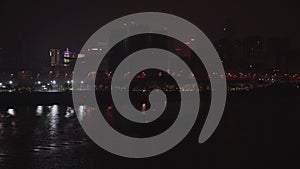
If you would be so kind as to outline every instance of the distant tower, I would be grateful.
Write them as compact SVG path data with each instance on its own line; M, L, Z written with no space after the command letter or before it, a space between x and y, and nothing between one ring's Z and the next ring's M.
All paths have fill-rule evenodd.
M58 49L50 49L49 53L50 57L50 65L51 67L55 67L60 65L60 50Z
M69 49L70 48L66 48L66 51L64 51L64 59L63 63L64 67L65 67L69 66L70 62L70 54L71 56Z

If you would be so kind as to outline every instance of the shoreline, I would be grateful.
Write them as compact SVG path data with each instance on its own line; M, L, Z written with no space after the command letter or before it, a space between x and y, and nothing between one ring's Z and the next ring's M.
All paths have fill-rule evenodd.
M66 92L25 92L21 93L17 92L4 92L0 93L0 105L34 105L38 103L41 104L56 104L72 106L73 104L72 98L72 94L71 90ZM275 86L271 87L265 88L260 88L254 89L250 91L233 91L235 92L227 91L227 101L238 98L247 99L261 99L277 97L291 98L294 97L300 97L300 89L295 87L287 86ZM200 97L204 99L209 99L210 91L200 91ZM149 93L133 92L133 97L138 98L141 96L147 96ZM99 96L103 98L108 97L108 92L102 92Z

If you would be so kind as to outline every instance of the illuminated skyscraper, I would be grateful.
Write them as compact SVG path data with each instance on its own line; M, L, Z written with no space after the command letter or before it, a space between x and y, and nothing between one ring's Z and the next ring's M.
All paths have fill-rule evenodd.
M70 58L71 52L70 53L69 48L66 48L66 51L64 53L64 59L63 64L65 67L69 66L70 62Z
M49 53L50 57L50 65L53 67L59 66L60 64L60 50L58 49L50 49Z

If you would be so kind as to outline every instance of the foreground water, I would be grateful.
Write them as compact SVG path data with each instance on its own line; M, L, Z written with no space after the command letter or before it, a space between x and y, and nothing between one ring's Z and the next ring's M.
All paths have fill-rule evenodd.
M212 137L205 144L199 144L197 140L204 118L200 116L191 132L181 143L171 150L158 156L144 159L132 159L120 157L109 153L94 144L83 131L78 121L92 111L92 108L85 105L74 108L65 104L47 104L38 102L34 104L17 104L17 97L15 104L0 106L0 169L13 169L17 168L28 169L34 168L39 169L48 169L55 168L59 169L70 168L74 169L115 168L264 168L287 167L296 164L299 158L300 146L299 126L300 122L299 109L300 98L299 92L290 91L280 92L275 90L264 92L246 93L229 95L223 118L218 128ZM74 110L80 112L77 120ZM108 106L107 111L111 111Z

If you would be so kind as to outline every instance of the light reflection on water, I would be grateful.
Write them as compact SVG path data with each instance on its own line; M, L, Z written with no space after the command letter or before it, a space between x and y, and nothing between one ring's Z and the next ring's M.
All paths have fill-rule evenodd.
M65 113L65 118L69 118L73 116L75 112L73 108L71 107L67 107L66 114Z
M86 105L81 105L75 108L70 106L60 105L55 104L49 105L36 104L32 106L24 106L4 107L0 106L0 169L5 168L18 168L21 166L25 168L33 168L32 166L46 165L48 161L57 162L56 160L63 160L65 157L59 157L59 159L52 157L54 153L62 156L62 154L66 154L70 155L69 153L87 145L89 146L93 145L79 123L79 121L92 119L96 109L94 107ZM114 113L115 109L111 104L104 108L104 113L112 126L118 123ZM46 168L44 166L39 168ZM141 105L145 107L147 105Z
M79 121L82 121L83 119L86 114L86 105L81 105L80 107L79 105L78 112L78 117Z
M95 108L87 105L81 105L75 108L69 106L53 104L54 105L42 105L38 104L35 106L26 106L4 107L0 107L0 153L10 150L11 154L22 149L15 149L16 145L25 149L26 146L26 151L39 152L42 150L52 150L56 148L67 146L76 143L76 144L85 142L82 140L88 140L88 138L82 129L78 121L82 121L86 118L88 119L93 118L93 113L95 112ZM114 124L114 112L112 106L108 104L105 114L110 122ZM20 139L28 140L28 144L21 143Z
M50 112L48 115L49 121L49 129L50 137L52 140L57 133L57 123L59 122L59 118L58 113L59 115L58 106L59 105L53 105L52 107L51 105Z
M86 143L88 139L78 122L78 120L85 118L88 107L84 105L80 106L75 109L69 106L59 105L54 104L54 105L21 106L9 107L0 107L0 164L0 168L6 168L5 164L11 163L11 159L24 161L25 157L36 156L50 152ZM77 120L75 110L78 109L78 118Z
M43 106L39 105L40 106L37 106L36 110L36 114L37 116L41 116L43 112Z
M88 138L82 129L76 117L76 112L81 120L86 118L91 119L94 111L93 107L83 105L75 108L62 105L45 105L37 104L33 106L6 106L0 105L0 169L30 168L34 169L47 168L59 169L62 168L85 168L94 169L96 166L104 168L118 168L117 164L122 164L123 168L132 168L136 168L150 162L158 165L143 168L157 168L168 167L172 164L177 167L183 164L182 168L186 168L186 164L190 164L190 166L196 166L200 164L206 168L212 164L220 164L215 168L243 168L245 164L251 164L251 168L258 167L262 161L266 166L278 166L277 162L283 166L290 163L290 157L298 157L296 151L295 147L299 147L299 133L295 124L299 124L299 96L295 97L293 102L286 102L292 97L269 97L269 93L277 93L275 92L269 92L265 95L254 95L248 98L241 99L239 95L230 98L230 104L226 109L224 118L214 136L207 144L198 144L197 139L201 130L201 126L194 127L194 131L190 136L171 151L162 156L150 159L150 161L130 160L114 156L106 152L91 141ZM107 107L103 107L104 113L107 117L108 121L113 121L122 128L129 128L121 123L114 112L115 108L111 105L107 105ZM278 139L278 132L281 133L285 130L283 139ZM15 113L14 116L8 113L8 109L13 109ZM254 106L249 105L252 101ZM209 107L209 100L206 105ZM260 110L255 109L256 105Z

